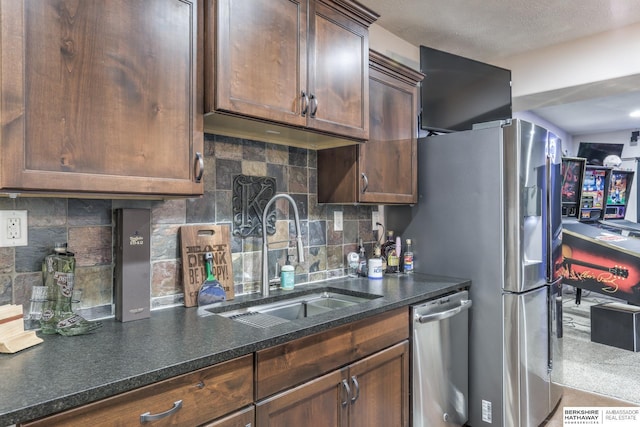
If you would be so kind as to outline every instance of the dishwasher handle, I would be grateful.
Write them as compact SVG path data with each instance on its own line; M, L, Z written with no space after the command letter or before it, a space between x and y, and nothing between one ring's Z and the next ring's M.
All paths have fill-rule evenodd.
M459 306L453 308L445 311L424 315L416 315L416 321L422 324L445 319L456 315L463 311L468 310L472 305L472 300L462 300Z

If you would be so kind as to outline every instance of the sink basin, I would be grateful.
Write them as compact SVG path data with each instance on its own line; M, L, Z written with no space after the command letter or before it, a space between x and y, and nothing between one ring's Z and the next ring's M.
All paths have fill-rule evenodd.
M309 302L298 302L272 308L259 309L255 310L260 313L278 317L288 320L291 320L303 318L316 314L323 313L332 310ZM357 303L352 303L349 305L353 305Z
M221 312L215 308L206 310L218 315L257 327L268 327L294 320L329 312L333 310L356 305L378 297L380 295L366 294L354 295L341 293L333 291L323 291L290 298L274 302L258 304L232 311Z

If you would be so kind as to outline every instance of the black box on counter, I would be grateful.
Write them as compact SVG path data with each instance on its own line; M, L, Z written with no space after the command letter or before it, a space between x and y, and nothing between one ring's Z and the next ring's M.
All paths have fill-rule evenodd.
M115 311L116 319L122 322L131 321L150 317L150 274L151 270L150 259L151 231L150 222L151 214L149 209L123 209L116 209L116 249L115 272L115 288L116 292Z
M640 320L640 307L622 303L606 303L591 306L591 341L636 352L640 351L640 329L637 324Z

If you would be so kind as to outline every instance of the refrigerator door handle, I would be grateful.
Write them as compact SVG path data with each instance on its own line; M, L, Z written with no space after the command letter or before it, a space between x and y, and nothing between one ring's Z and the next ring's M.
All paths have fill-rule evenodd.
M445 311L424 315L416 314L416 321L422 324L445 319L454 316L462 311L467 310L472 306L472 300L462 300L460 305L451 309Z
M555 297L554 299L554 292L549 292L548 310L549 312L547 317L548 329L547 343L548 357L548 373L550 374L553 369L554 356L553 353L553 345L554 339L553 334L555 333L558 339L562 337L562 300ZM556 287L562 286L561 281L562 283L563 278L558 278L550 284L549 290L552 290ZM555 322L555 328L554 325L554 320Z

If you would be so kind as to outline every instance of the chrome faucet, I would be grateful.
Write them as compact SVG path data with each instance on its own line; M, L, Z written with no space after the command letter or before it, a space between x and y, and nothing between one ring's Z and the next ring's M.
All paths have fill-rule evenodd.
M297 250L298 262L304 262L304 256L301 230L297 206L293 198L287 194L276 194L268 201L264 208L262 215L262 233L263 239L262 260L262 296L269 296L268 260L267 223L267 213L269 208L277 199L282 198L288 200L293 208L296 233Z

